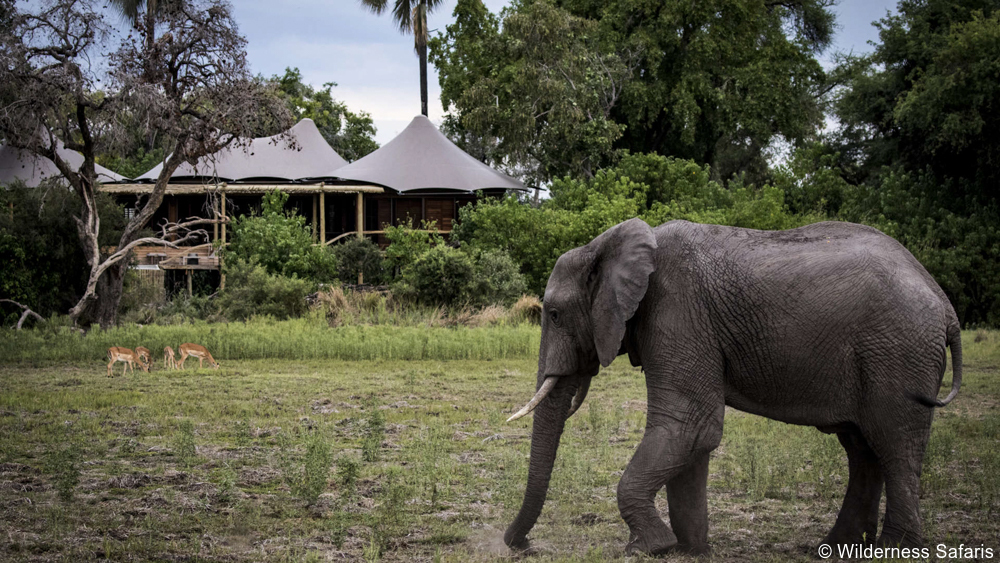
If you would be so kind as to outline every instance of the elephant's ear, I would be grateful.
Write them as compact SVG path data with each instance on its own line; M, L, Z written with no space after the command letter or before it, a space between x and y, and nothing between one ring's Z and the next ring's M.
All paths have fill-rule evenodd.
M634 218L615 226L601 234L585 247L593 257L593 265L588 282L591 288L591 319L595 345L601 365L607 367L618 354L626 328L626 323L635 313L648 288L649 278L654 269L654 252L656 244L652 229L641 219Z

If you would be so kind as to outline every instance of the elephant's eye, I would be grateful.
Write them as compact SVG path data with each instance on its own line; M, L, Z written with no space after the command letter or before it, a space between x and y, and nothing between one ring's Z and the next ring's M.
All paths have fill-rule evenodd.
M558 326L559 322L560 317L558 311L554 310L550 310L552 311L549 311L549 316L553 323L557 324Z

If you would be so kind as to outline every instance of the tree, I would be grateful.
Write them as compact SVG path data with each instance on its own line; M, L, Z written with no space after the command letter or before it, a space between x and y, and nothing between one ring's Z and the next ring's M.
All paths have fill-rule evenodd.
M57 0L36 11L15 13L11 28L0 36L0 98L6 105L0 113L0 134L10 145L52 160L82 203L77 229L89 270L85 292L69 314L76 322L109 326L115 322L127 263L133 249L140 244L181 245L206 235L199 227L212 218L159 226L159 236L142 236L151 218L162 202L168 180L178 166L257 136L287 129L291 117L272 89L248 72L244 40L238 33L227 4L215 1L193 2L165 7L160 17L163 33L150 42L127 36L109 58L108 70L89 63L110 44L111 30L92 0ZM125 125L139 123L170 140L171 151L149 196L125 226L113 253L99 245L101 223L97 210L95 160L97 154L125 149L131 138ZM70 165L57 150L60 146L80 152L85 159L79 168Z
M428 31L427 26L427 14L435 9L444 0L396 0L393 9L393 19L401 33L410 33L414 34L415 48L419 58L420 69L421 111L423 116L428 116L427 61ZM380 15L388 8L388 0L361 0L362 4L374 13Z
M485 13L475 0L459 0L455 24L432 45L432 58L439 71L443 100L461 119L462 125L484 136L497 135L501 148L509 136L531 148L531 155L550 179L566 172L550 165L576 161L593 163L568 172L581 178L614 160L618 149L688 158L711 166L716 177L727 179L736 172L765 177L768 151L777 139L796 143L811 138L823 122L822 105L829 87L816 56L829 44L834 23L829 0L714 0L703 2L624 0L615 2L523 0L502 11L499 19ZM524 121L523 129L547 131L554 119L565 130L578 123L577 143L546 143L544 135L525 141L508 130ZM525 163L528 152L500 151L499 158Z
M871 55L848 59L840 70L847 75L846 85L834 108L843 127L835 147L845 156L845 167L857 182L877 181L883 167L902 166L905 170L927 172L941 188L942 204L959 211L995 202L1000 192L1000 4L997 0L904 0L899 3L898 14L878 21L880 41Z
M302 82L302 77L298 68L287 68L283 76L272 76L271 81L276 83L280 94L297 120L305 118L312 119L327 142L342 156L349 161L354 161L378 149L378 144L374 138L376 131L372 118L367 112L354 113L347 108L346 104L333 98L332 89L337 83L324 83L323 89L317 90L311 86Z
M451 121L447 130L465 146L477 143L485 149L485 159L530 183L537 186L559 176L590 177L614 155L613 146L625 129L609 117L637 60L636 53L628 48L613 52L601 46L597 23L573 15L546 2L528 2L505 14L501 31L500 19L489 13L479 0L461 0L455 10L456 22L431 42L432 59L441 77L443 107L453 107L460 117L460 125L474 134L466 141Z

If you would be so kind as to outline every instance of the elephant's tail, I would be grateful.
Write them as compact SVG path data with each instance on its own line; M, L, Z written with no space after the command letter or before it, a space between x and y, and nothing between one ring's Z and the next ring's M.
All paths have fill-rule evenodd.
M951 391L944 400L939 400L935 398L926 397L918 394L911 394L912 398L922 404L929 407L943 407L950 403L957 395L961 386L962 376L962 358L961 335L960 327L957 324L950 326L947 334L947 344L951 350L953 371L953 379Z

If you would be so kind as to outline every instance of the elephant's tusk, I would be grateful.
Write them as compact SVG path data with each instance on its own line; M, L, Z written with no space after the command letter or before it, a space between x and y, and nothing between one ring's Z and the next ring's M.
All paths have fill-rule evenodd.
M519 411L510 417L506 422L510 422L522 417L532 411L548 394L555 386L559 378L556 375L545 379L542 385L531 400Z
M566 418L568 418L574 414L582 405L588 393L590 384L592 378L588 377L587 376L581 384L573 398L571 406Z

